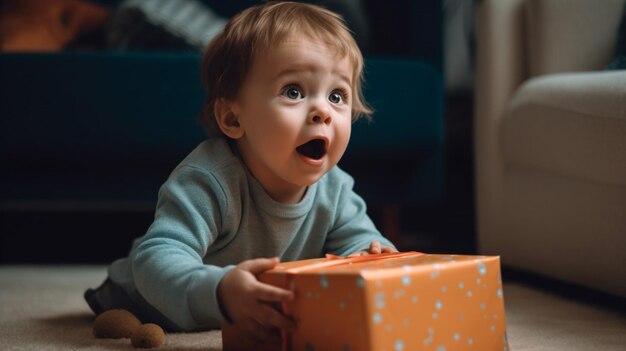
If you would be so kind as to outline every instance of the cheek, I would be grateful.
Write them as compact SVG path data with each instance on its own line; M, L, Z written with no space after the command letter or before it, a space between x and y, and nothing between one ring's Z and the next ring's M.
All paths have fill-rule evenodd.
M247 135L256 139L261 138L271 133L275 129L274 112L266 103L262 103L257 101L255 101L246 105L242 112L242 123Z
M301 127L299 120L283 110L269 108L256 115L257 119L249 125L249 135L259 143L259 147L277 154L285 153L293 149L298 137Z
M346 129L345 130L345 137L348 141L350 139L351 135L351 131L352 121L350 121L347 125Z
M346 143L347 143L350 137L351 133L352 122L351 115L347 115L349 116L342 116L341 120L337 123L338 136Z
M351 132L351 130L349 126L348 127L344 129L341 133L341 135L340 137L344 152L349 143Z
M301 116L306 113L295 108L285 108L277 107L268 109L266 116L267 129L270 129L274 131L273 135L280 135L286 139L295 138L302 127L303 118Z

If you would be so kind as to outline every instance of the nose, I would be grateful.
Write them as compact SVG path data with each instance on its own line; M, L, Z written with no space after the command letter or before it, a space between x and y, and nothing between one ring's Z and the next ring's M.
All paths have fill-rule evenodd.
M330 113L327 108L317 105L311 110L309 114L307 119L309 124L318 124L322 123L328 125L332 122L332 118Z

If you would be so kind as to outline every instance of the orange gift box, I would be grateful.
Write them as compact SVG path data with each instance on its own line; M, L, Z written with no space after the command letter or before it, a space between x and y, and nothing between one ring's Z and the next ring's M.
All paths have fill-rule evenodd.
M345 351L371 350L376 351L431 350L436 351L464 350L499 351L508 349L499 256L440 255L404 252L344 258L334 256L324 259L315 259L281 263L273 269L259 275L260 281L294 291L295 297L291 303L282 305L283 313L293 316L299 325L293 334L283 334L283 345L265 345L244 334L234 325L223 323L222 329L224 351L260 350Z

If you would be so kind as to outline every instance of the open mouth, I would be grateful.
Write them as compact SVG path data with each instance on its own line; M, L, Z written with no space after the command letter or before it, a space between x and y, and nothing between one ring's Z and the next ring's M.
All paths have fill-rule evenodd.
M301 145L296 148L297 152L304 156L317 160L321 159L326 153L326 148L324 140L320 139L314 139L308 142Z

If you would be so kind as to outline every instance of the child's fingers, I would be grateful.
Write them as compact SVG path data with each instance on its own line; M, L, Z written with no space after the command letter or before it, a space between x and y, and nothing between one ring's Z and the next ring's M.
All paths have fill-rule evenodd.
M380 254L381 252L381 245L379 242L375 241L370 244L369 253L372 254Z
M383 247L382 249L382 253L392 253L397 251L395 250L391 247Z
M364 251L359 251L355 253L349 255L348 257L363 256L368 255L368 251L366 251L362 250Z
M269 269L273 268L279 263L279 259L276 257L272 258L262 258L249 260L242 262L237 266L242 269L250 272L255 275L263 272Z
M281 338L279 333L277 331L267 327L258 321L252 319L246 329L251 336L259 342L271 344L275 344L280 342Z
M259 319L263 324L287 331L288 332L294 332L296 328L296 323L292 320L281 313L275 309L268 305L264 305L259 311Z
M267 284L259 283L256 289L255 294L259 300L270 302L287 302L292 301L294 297L293 292Z

